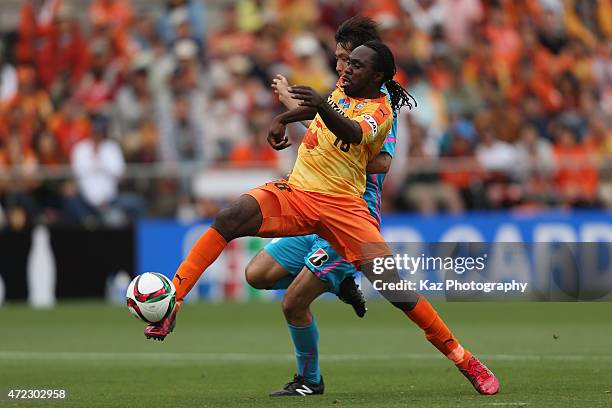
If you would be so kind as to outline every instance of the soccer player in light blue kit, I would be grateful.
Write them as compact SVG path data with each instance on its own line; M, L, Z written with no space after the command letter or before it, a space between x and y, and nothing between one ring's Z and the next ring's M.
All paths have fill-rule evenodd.
M318 329L309 309L310 303L322 293L328 291L338 295L341 300L352 305L357 315L363 317L366 311L365 301L354 280L354 276L357 271L353 265L342 258L327 241L315 234L305 236L278 238L271 241L247 266L246 278L250 285L259 289L288 289L283 300L283 308L295 347L298 375L282 389L270 395L277 396L323 394L324 386L318 363ZM393 125L378 156L369 163L367 169L366 188L363 196L373 217L380 223L380 211L382 188L386 173L389 169L396 146L397 119L395 111ZM343 74L348 62L348 56L353 49L366 42L379 39L374 21L365 17L358 16L345 21L336 32L336 69L340 77L337 86L342 86ZM273 86L281 101L290 109L298 105L290 96L287 91L288 84L285 78L279 75L274 81ZM340 100L339 109L349 107ZM290 144L287 140L279 149L285 148ZM384 85L381 91L388 95Z

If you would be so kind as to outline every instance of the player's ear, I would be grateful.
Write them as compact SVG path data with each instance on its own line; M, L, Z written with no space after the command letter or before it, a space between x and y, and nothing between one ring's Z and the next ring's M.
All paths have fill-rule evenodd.
M382 85L384 78L384 73L382 72L374 72L374 78L373 78L375 83L381 83Z

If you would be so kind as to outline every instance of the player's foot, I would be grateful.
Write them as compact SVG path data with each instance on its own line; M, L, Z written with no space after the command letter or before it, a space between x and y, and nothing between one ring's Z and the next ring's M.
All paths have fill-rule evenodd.
M309 382L303 377L299 375L295 375L292 381L288 383L281 389L277 391L270 393L270 396L274 397L289 396L304 396L315 395L324 393L324 383L322 375L319 385Z
M366 302L362 292L357 286L353 277L346 277L342 282L340 286L340 292L337 297L343 302L351 305L359 318L363 317L367 311Z
M499 390L500 385L499 382L495 376L484 364L479 361L476 357L472 356L469 360L467 369L459 369L464 376L471 382L473 386L480 394L487 395L495 395Z
M159 322L150 324L145 327L144 333L147 339L151 339L156 340L163 341L168 334L173 331L176 325L176 317L177 313L180 308L180 302L177 302L169 316Z

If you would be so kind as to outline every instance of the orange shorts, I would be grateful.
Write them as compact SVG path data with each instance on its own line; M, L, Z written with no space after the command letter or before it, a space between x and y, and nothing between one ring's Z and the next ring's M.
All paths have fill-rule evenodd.
M263 237L278 237L316 234L327 240L336 251L348 261L358 266L377 257L387 256L391 254L380 232L378 222L371 216L364 199L342 196L332 196L324 194L299 190L289 185L286 180L280 179L251 190L247 193L258 201L263 217L263 222L257 235Z

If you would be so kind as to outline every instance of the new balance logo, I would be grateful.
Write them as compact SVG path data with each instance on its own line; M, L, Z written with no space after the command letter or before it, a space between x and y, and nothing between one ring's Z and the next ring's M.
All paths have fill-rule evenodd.
M304 385L302 385L301 388L296 388L298 389L294 390L302 396L308 395L313 393L313 389L312 391L308 386Z

